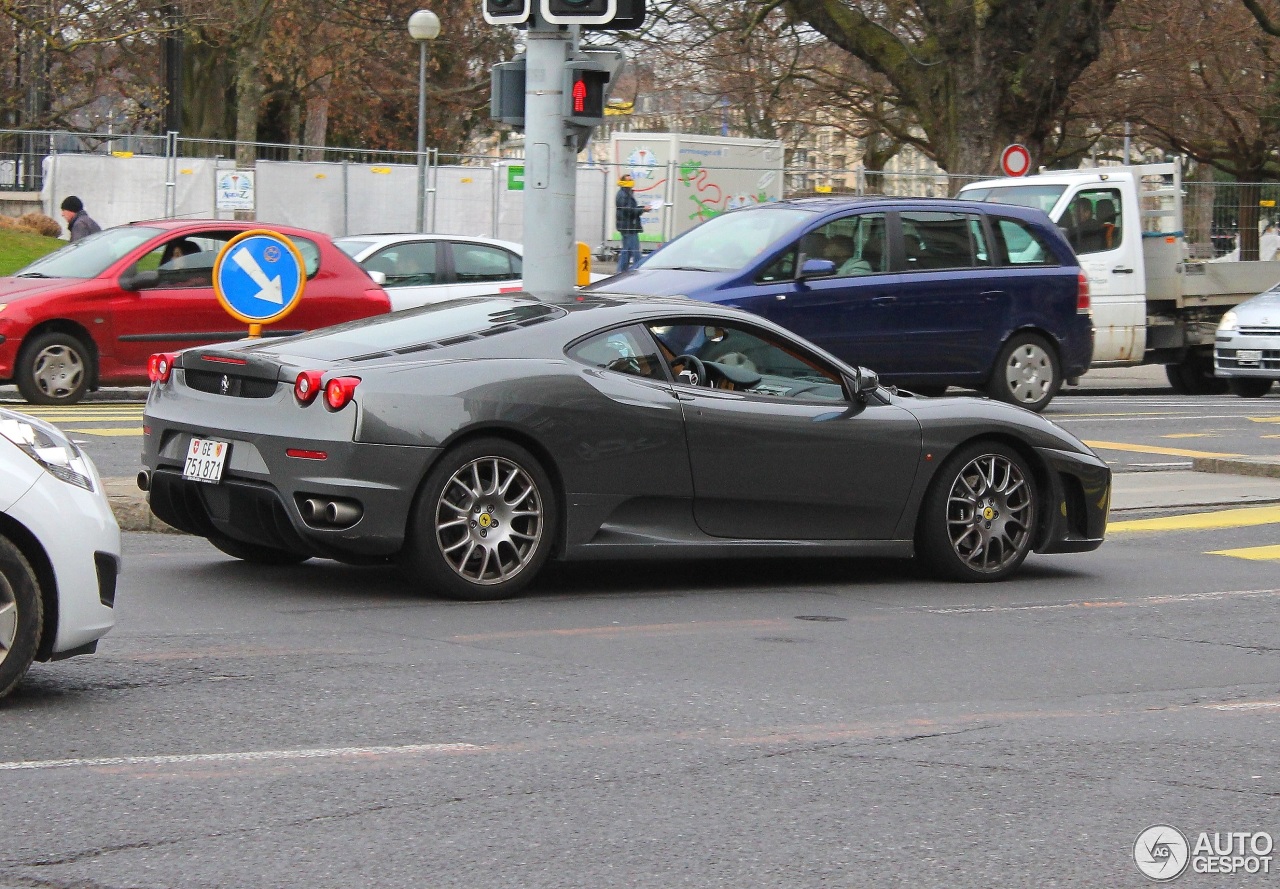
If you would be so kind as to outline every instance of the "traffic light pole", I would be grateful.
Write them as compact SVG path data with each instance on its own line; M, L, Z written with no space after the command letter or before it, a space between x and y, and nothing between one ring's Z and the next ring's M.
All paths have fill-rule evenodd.
M545 301L573 301L576 276L576 253L574 233L576 185L576 150L565 121L564 71L576 43L576 25L565 29L542 21L536 13L530 16L526 39L525 143L526 147L523 234L523 289Z

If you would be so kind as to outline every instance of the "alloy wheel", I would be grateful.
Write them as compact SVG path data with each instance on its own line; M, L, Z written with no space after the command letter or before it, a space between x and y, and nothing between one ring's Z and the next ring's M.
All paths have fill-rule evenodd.
M517 463L504 457L486 456L468 462L454 473L443 487L435 509L435 532L441 555L454 572L470 583L489 586L510 580L527 566L537 549L545 527L544 507L538 488L530 474Z
M1017 464L1001 454L984 454L973 459L957 474L947 498L946 517L947 534L954 552L967 567L978 573L997 573L1024 554L1030 543L1034 513L1033 489Z
M18 629L18 607L14 590L6 577L0 572L0 664L4 663L16 640Z

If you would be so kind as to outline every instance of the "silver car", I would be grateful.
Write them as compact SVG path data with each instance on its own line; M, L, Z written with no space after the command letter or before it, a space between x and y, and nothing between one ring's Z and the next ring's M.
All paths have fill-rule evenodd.
M1273 381L1280 380L1280 283L1270 289L1242 303L1223 315L1216 333L1214 354L1215 376L1226 379L1231 393L1241 397L1256 398L1267 395Z
M406 233L351 236L335 239L335 245L369 271L384 276L383 285L390 298L393 311L459 298L522 290L522 244L483 237Z

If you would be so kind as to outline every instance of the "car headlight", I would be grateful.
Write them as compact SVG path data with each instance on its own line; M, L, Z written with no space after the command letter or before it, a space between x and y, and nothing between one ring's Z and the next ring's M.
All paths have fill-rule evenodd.
M93 473L88 460L78 447L53 426L40 420L0 408L0 433L54 476L66 482L90 491L94 490Z
M1239 321L1237 313L1233 310L1229 310L1222 316L1217 329L1218 333L1234 333L1239 331Z

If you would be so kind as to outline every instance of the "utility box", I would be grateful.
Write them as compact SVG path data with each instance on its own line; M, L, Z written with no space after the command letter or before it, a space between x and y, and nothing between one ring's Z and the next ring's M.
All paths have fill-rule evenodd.
M641 244L650 249L668 241L705 220L740 206L778 200L782 197L784 152L782 141L732 137L688 135L676 133L648 133L626 132L611 135L612 180L628 172L635 179L634 195L645 211L642 220ZM616 186L609 191L604 212L611 241L622 240L613 223Z

